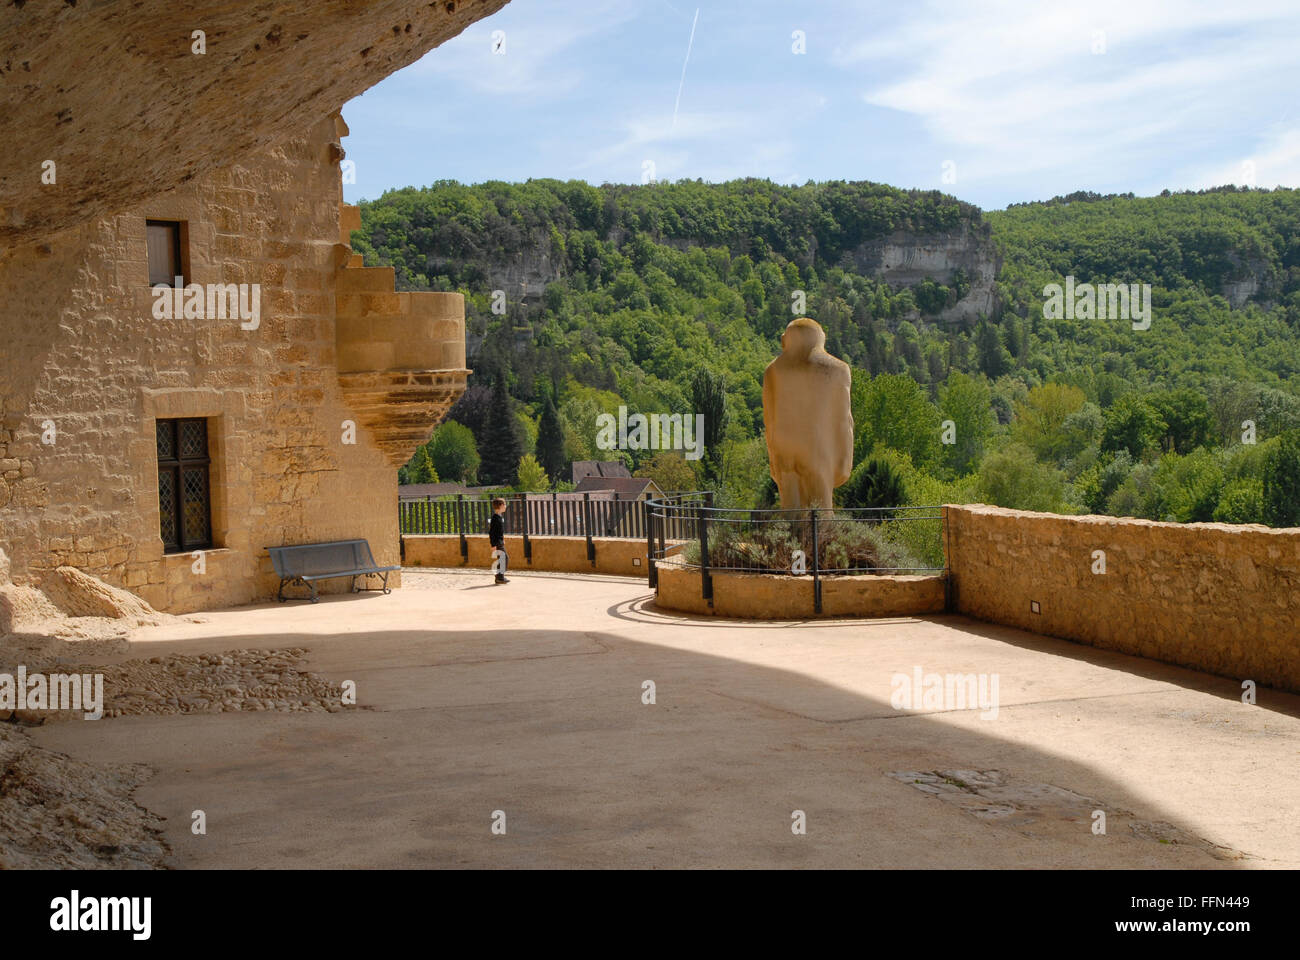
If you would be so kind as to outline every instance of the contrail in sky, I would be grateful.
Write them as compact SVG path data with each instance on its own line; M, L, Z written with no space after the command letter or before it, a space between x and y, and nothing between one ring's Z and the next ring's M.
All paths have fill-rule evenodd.
M693 44L693 38L698 20L699 8L697 8L694 17L688 45L688 49L684 60L683 67L675 104L672 122L672 126L675 127L681 95L690 54Z

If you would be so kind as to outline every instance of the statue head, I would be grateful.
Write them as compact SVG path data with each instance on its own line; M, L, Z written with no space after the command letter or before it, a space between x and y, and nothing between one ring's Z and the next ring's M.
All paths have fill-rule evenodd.
M782 353L797 359L806 359L815 351L824 349L825 341L825 333L817 322L807 317L801 317L790 322L781 338Z

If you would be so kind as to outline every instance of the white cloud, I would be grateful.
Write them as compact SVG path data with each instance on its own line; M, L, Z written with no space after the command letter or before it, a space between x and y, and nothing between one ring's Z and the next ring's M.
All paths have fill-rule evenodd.
M757 0L740 16L691 0L581 0L568 8L543 0L515 0L347 107L356 134L349 148L373 182L406 184L452 173L462 179L520 179L541 175L639 183L644 161L653 161L658 179L766 176L778 181L847 178L945 190L987 207L1081 189L1148 192L1243 180L1242 161L1253 161L1258 184L1297 183L1296 51L1300 46L1300 0L981 0L917 0L916 4L865 5L859 0L826 0L792 10L774 0ZM696 6L700 17L675 127L671 115ZM808 55L791 56L788 37L794 26L807 32ZM491 33L505 30L507 54L491 54ZM1098 29L1105 34L1106 53L1090 52ZM948 159L956 166L956 183L941 180Z
M981 9L932 6L869 38L837 48L832 59L841 69L869 75L865 103L916 117L940 148L961 152L967 174L1000 176L1059 167L1081 169L1109 157L1112 170L1159 146L1163 156L1177 155L1179 139L1201 133L1212 124L1251 122L1242 105L1271 96L1294 80L1297 21L1293 2L1267 2L1245 5L1107 0L1066 6L1006 0ZM1105 53L1093 54L1094 31L1102 31Z
M1264 136L1254 149L1239 158L1210 167L1188 177L1191 189L1201 189L1228 184L1249 185L1265 188L1283 186L1295 189L1300 188L1300 127L1274 129Z

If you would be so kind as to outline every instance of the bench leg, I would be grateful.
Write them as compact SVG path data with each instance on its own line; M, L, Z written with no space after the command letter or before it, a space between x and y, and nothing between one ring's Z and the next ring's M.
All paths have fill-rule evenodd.
M357 578L354 574L351 578L350 592L354 593L359 592L357 585L356 584Z
M281 577L277 594L278 601L282 603L287 602L287 598L283 595L283 588L287 580Z
M316 583L314 581L310 584L311 592L310 601L314 604L319 602L319 600Z
M389 572L383 572L383 592L386 596L391 593L391 589L388 585Z

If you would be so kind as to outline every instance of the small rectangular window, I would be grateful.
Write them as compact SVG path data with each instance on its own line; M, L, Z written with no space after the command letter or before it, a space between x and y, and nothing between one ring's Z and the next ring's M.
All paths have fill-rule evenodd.
M161 284L172 287L177 276L182 276L182 285L187 281L184 275L182 251L181 223L174 221L146 220L149 281L150 286Z
M160 533L166 552L184 552L212 546L208 442L207 419L158 419L156 425L160 519Z

